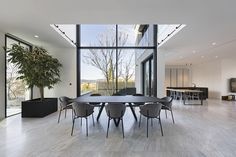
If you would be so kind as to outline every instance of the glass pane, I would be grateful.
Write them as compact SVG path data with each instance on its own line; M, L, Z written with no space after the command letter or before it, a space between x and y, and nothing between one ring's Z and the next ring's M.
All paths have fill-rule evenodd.
M118 92L122 94L129 94L127 95L135 94L136 91L135 86L135 50L131 49L132 50L124 49L119 49L118 52L118 76Z
M144 95L149 95L149 87L150 89L149 84L149 62L148 61L144 63Z
M105 47L115 47L116 45L116 26L114 25L81 25L81 46L88 46Z
M135 30L135 26L137 25L118 25L118 46L137 46L136 40L138 36L138 34L139 32Z
M116 50L114 49L89 49L87 50L82 50L81 53L81 93L89 92L90 91L102 94L103 95L111 95L116 92L116 59L115 61L116 55Z
M136 35L135 47L136 46L153 46L153 25L149 25L145 24L147 25L141 24L143 25L135 25Z
M10 116L21 112L21 101L28 100L30 97L30 92L27 88L25 84L22 80L16 78L20 75L16 72L18 71L18 67L15 65L7 61L7 84L6 83L7 89L7 116ZM19 44L25 48L29 49L30 47L27 45L20 43L17 41L10 38L7 38L7 49L11 49L13 44ZM9 58L8 54L7 56L6 55L7 59Z
M155 96L153 94L153 89L154 89L153 85L154 79L154 63L153 58L149 61L151 61L151 96Z

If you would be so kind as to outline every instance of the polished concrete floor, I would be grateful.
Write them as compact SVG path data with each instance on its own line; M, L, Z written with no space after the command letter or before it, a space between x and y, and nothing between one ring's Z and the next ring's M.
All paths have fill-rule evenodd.
M198 105L182 105L182 102L174 101L173 110L176 123L172 124L170 113L166 120L164 112L161 113L164 136L161 136L160 128L158 122L154 120L154 126L150 127L149 138L146 137L146 122L143 118L140 129L138 123L134 119L128 107L125 114L124 121L125 138L122 137L121 127L116 128L113 122L111 125L108 139L106 136L107 118L104 111L99 122L95 121L95 126L92 125L92 118L89 119L89 136L86 138L85 120L81 128L80 120L76 120L74 135L70 137L71 125L71 112L68 112L66 120L62 115L61 122L57 124L58 113L52 114L44 118L26 118L22 119L20 115L8 118L0 122L0 156L19 157L55 157L59 156L64 157L71 156L92 157L96 156L103 157L121 157L126 156L139 157L143 156L178 157L236 157L236 102L223 102L219 100L209 100L204 102L204 106ZM138 109L135 110L139 117Z

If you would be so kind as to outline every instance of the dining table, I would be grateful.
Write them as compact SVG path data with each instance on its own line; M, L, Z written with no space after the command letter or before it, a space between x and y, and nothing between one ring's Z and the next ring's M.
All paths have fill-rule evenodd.
M98 113L97 120L98 121L104 108L106 103L115 103L119 104L125 103L129 106L136 121L137 121L137 117L134 109L133 104L143 104L149 102L157 102L161 103L166 101L164 100L156 97L142 96L137 96L127 95L125 96L82 96L78 97L73 100L74 101L81 103L101 103L101 106Z

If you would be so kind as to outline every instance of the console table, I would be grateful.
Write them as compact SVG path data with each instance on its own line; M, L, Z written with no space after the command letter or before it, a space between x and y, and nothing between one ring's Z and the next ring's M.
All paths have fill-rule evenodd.
M167 87L167 89L178 89L193 90L198 90L203 92L201 94L203 95L201 95L203 100L206 100L208 97L208 88L206 87ZM168 90L166 90L167 94L166 92L167 96L170 96L170 91Z

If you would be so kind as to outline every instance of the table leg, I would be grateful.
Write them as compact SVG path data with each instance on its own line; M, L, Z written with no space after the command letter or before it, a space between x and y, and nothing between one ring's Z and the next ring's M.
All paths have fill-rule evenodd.
M185 102L186 100L186 96L184 91L183 96L183 104L186 105Z
M116 127L118 127L119 126L120 118L116 119L118 120L114 119L113 119Z
M102 103L97 117L97 121L98 121L102 112L105 105L105 103Z
M131 103L128 103L134 117L137 122L137 117L133 107Z
M203 97L201 92L200 95L201 105L203 105Z

